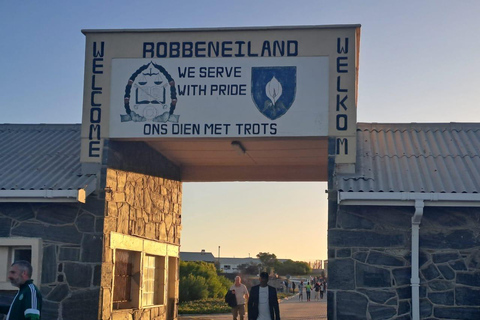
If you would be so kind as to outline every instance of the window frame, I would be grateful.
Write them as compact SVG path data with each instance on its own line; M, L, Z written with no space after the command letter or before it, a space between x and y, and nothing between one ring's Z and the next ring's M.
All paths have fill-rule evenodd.
M138 279L135 279L135 274L140 272L139 268L141 264L141 253L136 251L127 250L121 249L117 249L115 252L115 259L119 250L128 254L128 259L132 264L128 281L129 300L125 301L114 301L115 289L113 285L112 290L112 310L122 310L136 308L138 304L139 299L138 294L140 286ZM113 282L115 285L115 280L117 275L116 268L117 270L116 258L113 271Z
M41 238L13 237L2 237L0 243L0 290L7 290L9 291L18 290L18 288L13 286L8 279L8 273L14 258L14 250L30 248L31 252L31 264L33 269L32 278L37 286L41 285L42 258L43 256L43 242Z
M116 313L121 312L165 306L167 303L167 293L169 285L178 281L178 272L173 273L176 277L172 283L169 278L169 266L168 264L169 258L174 258L179 259L179 246L166 243L162 243L138 237L111 232L110 237L110 247L113 251L113 266L112 275L111 300L112 312ZM129 306L125 305L121 308L114 308L113 298L115 287L115 256L117 250L129 251L134 252L139 256L137 268L138 268L138 279L134 277L138 283L138 287L133 287L136 291L131 293L132 300L129 304ZM146 284L145 267L147 256L154 257L159 261L163 261L160 270L156 270L161 277L155 287L155 293L160 294L161 299L155 300L153 305L144 300L144 289Z
M166 262L167 258L166 256L161 256L148 254L144 254L144 264L143 266L144 274L142 278L143 282L142 289L142 307L149 307L161 305L165 305L165 287L167 278L165 274L167 270ZM151 303L144 296L149 294L152 294ZM153 269L147 262L151 260L155 261ZM152 283L152 289L148 291L148 283ZM149 269L154 276L152 280L149 276Z

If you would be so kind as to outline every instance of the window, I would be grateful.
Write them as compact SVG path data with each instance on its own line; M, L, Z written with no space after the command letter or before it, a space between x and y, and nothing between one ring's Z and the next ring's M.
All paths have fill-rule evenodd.
M13 247L11 251L12 251L12 264L14 261L23 260L27 261L31 263L32 262L31 259L32 252L31 247Z
M230 270L231 268L231 266L229 265L224 265L224 270Z
M167 295L168 299L167 306L168 306L167 313L167 319L174 319L174 315L178 314L176 313L177 307L176 303L176 294L178 287L178 272L179 274L178 265L178 257L168 257L168 280Z
M24 260L28 261L32 264L33 270L32 278L38 287L40 284L42 248L42 243L41 239L35 238L17 238L13 237L11 238L1 238L0 245L0 290L16 290L18 289L11 285L8 276L8 272L12 263L18 260Z
M139 276L140 254L139 252L123 250L116 250L115 255L115 268L114 279L113 302L113 309L123 309L136 307L138 304Z
M165 257L149 255L146 255L144 261L144 276L143 295L143 299L142 301L144 306L159 305L164 305L165 289Z
M167 312L173 316L175 309L169 310L175 308L176 290L178 287L178 261L179 247L174 245L168 244L112 232L110 240L110 247L113 251L114 271L110 276L113 277L112 297L113 303L112 309L118 312L125 312L126 309L137 309L154 307L159 305L168 306Z

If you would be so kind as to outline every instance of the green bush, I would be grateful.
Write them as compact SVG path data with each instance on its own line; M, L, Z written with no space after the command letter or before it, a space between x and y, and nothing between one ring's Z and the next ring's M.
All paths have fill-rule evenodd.
M209 298L223 298L225 295L228 289L232 284L232 282L222 276L218 276L214 264L203 262L188 262L180 261L180 279L179 296L180 302L197 300Z
M209 293L208 288L206 283L206 279L200 276L196 276L191 274L180 278L180 284L179 297L180 301L188 301L204 299L208 298Z

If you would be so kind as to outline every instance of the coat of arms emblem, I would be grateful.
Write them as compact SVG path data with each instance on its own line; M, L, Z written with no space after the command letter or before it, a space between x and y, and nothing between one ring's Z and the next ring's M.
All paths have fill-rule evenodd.
M168 72L160 65L151 62L142 66L131 75L125 88L124 103L126 114L121 116L121 122L133 121L136 122L144 122L148 121L155 122L178 122L179 116L174 114L177 101L175 82Z
M275 67L252 67L252 98L258 110L266 117L272 120L278 119L288 111L292 105L295 99L296 89L296 66L279 66Z

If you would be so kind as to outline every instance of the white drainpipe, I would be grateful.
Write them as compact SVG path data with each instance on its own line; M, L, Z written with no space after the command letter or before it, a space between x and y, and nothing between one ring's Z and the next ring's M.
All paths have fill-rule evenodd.
M412 320L420 320L420 308L419 304L420 300L419 293L420 282L419 273L419 233L420 225L423 214L424 204L424 200L415 200L415 212L411 220L412 222L412 233L411 266L411 279L412 301Z

